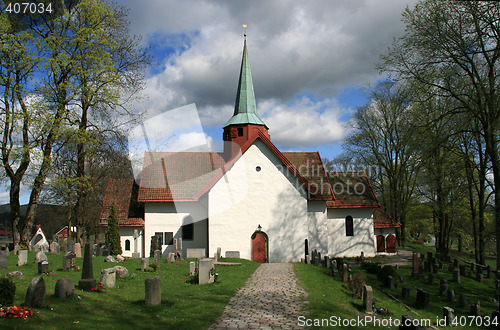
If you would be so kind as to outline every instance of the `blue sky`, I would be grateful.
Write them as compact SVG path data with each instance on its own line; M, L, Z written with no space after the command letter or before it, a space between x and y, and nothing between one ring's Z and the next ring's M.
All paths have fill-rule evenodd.
M159 151L184 150L198 146L210 139L215 144L222 139L222 127L233 113L243 45L243 24L247 24L247 42L257 104L258 114L269 128L272 142L282 151L319 151L322 156L331 159L342 152L341 143L347 132L345 126L353 111L367 101L360 89L385 78L374 68L380 54L385 52L393 40L404 33L401 14L405 7L414 5L415 0L326 0L306 1L284 0L219 0L118 0L119 4L128 7L131 32L142 37L143 46L151 46L157 63L148 69L143 101L128 106L146 115L145 129L150 137L160 136L154 149ZM0 204L8 203L8 192L5 188L0 194ZM141 152L145 144L138 144L133 151ZM186 116L179 112L168 112L179 108L184 109ZM137 128L132 132L143 131Z

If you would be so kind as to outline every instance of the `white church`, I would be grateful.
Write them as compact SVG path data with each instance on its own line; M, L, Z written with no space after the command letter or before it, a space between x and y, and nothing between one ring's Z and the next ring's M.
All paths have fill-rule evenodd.
M365 256L373 256L379 253L395 253L396 230L400 225L380 210L378 201L365 172L326 172L318 152L280 152L272 142L267 125L258 117L246 44L245 40L234 114L223 127L224 152L146 152L139 186L132 180L110 180L107 190L100 218L101 225L106 226L109 212L112 205L117 209L123 255L130 256L135 252L142 257L149 257L152 238L160 242L163 257L173 251L173 238L182 238L183 254L185 258L187 249L203 249L206 256L213 256L220 247L222 252L239 251L241 258L262 262L300 261L304 256L304 246L307 239L309 251L315 250L331 257L346 257L359 256L363 251Z

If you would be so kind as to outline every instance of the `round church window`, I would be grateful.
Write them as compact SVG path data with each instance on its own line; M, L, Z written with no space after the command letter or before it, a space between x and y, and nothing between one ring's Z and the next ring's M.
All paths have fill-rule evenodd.
M256 169L257 172L260 172L261 171L261 167L259 166L257 166Z

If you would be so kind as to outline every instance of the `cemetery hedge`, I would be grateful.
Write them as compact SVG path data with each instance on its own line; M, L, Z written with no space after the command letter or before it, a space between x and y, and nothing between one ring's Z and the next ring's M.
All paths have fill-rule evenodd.
M116 278L116 288L103 288L104 293L84 292L77 289L84 258L76 258L76 264L81 270L62 272L62 251L60 255L47 254L49 261L49 272L43 275L46 285L45 308L33 308L34 314L25 320L4 318L0 319L0 329L11 329L17 328L28 329L62 329L78 327L92 329L105 329L116 328L125 329L154 328L201 329L209 327L221 313L229 300L260 264L244 260L237 260L243 265L230 267L216 267L219 283L211 285L196 285L188 283L189 275L189 259L183 261L179 264L168 264L165 258L155 272L141 272L140 259L128 259L123 262L111 263L104 262L105 257L93 257L93 274L99 284L101 270L118 265L126 267L131 275L123 279ZM27 265L17 267L17 256L12 253L8 256L8 269L0 269L0 277L4 277L6 273L19 270L24 274L25 279L15 279L16 289L14 304L23 304L29 283L38 273L37 265L34 264L35 253L30 251ZM162 306L148 306L144 305L145 291L145 278L161 276ZM74 297L63 300L54 296L56 282L63 277L74 280L76 289ZM237 261L228 258L223 261Z

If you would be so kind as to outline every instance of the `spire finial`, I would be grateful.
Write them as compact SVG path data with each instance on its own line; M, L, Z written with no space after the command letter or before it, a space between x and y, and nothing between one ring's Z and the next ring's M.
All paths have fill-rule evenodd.
M244 36L246 39L247 33L246 32L247 24L243 24L242 26L244 27Z

